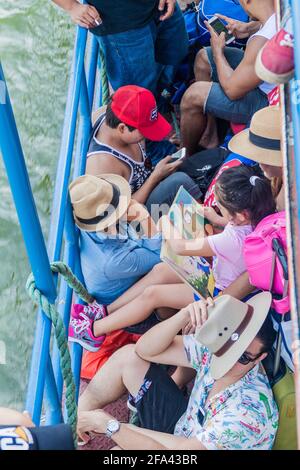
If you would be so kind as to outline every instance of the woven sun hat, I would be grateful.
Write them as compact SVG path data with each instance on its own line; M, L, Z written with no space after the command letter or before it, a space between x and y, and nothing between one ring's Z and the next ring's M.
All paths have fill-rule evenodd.
M247 129L234 136L230 141L228 146L231 151L250 159L258 163L279 167L283 166L282 160L281 127L281 111L279 106L269 106L258 111L254 114L250 125L250 129Z
M81 229L88 232L95 232L102 231L117 222L127 211L131 198L131 189L129 184L126 179L118 175L110 174L104 174L96 176L88 174L77 178L70 184L69 189L75 223Z
M209 307L207 320L198 331L195 336L196 340L208 348L212 355L211 365L210 371L213 378L218 379L222 377L235 365L254 339L262 326L268 314L272 300L272 295L268 292L263 292L254 296L245 303L238 300L228 295L223 295L216 299L214 307Z

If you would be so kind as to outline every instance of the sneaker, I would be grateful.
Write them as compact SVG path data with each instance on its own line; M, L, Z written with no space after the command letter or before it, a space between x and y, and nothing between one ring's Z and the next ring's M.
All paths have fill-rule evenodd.
M78 343L85 349L92 352L95 352L99 350L106 336L104 335L99 337L95 337L93 333L93 320L89 318L81 311L81 318L71 317L69 328L69 341Z
M294 39L292 35L288 33L285 29L281 29L272 39L270 39L260 51L256 61L256 73L260 79L269 83L275 83L277 84L286 83L293 78L294 72Z
M82 314L92 320L95 321L99 320L106 317L108 314L106 305L98 304L96 301L91 304L87 305L77 304L73 304L72 306L71 313L71 317L80 319L82 316Z

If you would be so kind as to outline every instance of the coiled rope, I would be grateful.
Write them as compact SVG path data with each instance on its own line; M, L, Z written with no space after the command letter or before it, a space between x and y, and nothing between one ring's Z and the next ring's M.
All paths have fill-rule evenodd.
M65 395L67 414L67 421L72 429L75 448L77 444L77 431L76 433L77 420L76 388L71 366L71 360L66 331L63 321L54 304L51 304L36 286L35 280L32 272L28 278L26 284L26 288L31 299L40 306L43 311L53 324L54 332L60 356L60 360L61 370L65 387ZM88 303L92 303L94 300L93 298L67 265L62 262L55 262L50 265L52 272L61 274L67 283L81 299Z

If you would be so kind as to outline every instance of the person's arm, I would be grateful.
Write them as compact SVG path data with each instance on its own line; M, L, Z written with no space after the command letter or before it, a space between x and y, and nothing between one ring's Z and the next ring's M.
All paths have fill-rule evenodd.
M216 16L227 23L226 27L229 33L233 35L238 39L245 39L259 31L261 27L262 23L258 21L254 21L246 22L239 21L220 14L216 14Z
M203 205L199 205L198 212L211 223L216 226L222 227L226 226L228 222L227 221L223 216L219 215L213 207L206 207Z
M99 25L102 21L98 11L94 6L81 4L76 0L52 0L54 3L66 11L70 16L73 22L78 25L85 28L94 28Z
M127 221L130 222L134 221L140 223L142 230L144 236L150 238L154 237L158 232L156 225L154 221L145 207L134 199L132 199L129 206L127 213Z
M98 154L92 155L87 158L86 165L86 174L90 174L96 176L103 174L115 174L121 176L127 180L128 180L128 173L127 175L123 163L119 161L115 156L106 153L100 152Z
M218 74L219 82L223 90L230 100L237 100L245 96L248 92L253 90L262 83L255 71L255 65L257 54L267 41L265 38L258 36L253 39L246 48L243 60L241 62L235 70L233 70L226 59L224 54L225 42L225 34L218 35L210 25L206 21L206 24L211 34L211 45Z
M120 429L112 435L112 439L122 450L185 450L206 450L205 446L196 438L189 439L181 436L175 436L170 434L157 432L158 431L143 432L143 430L133 425L124 423L120 423ZM83 412L79 413L78 426L78 433L80 437L83 433L93 432L102 434L106 433L108 422L115 419L115 418L102 410L95 410L91 411Z
M180 234L176 229L167 216L163 216L160 220L160 223L162 230L163 235L169 245L175 254L183 256L197 256L210 257L215 255L214 251L212 250L206 237L199 238L194 240L187 240L182 238Z
M168 19L173 15L175 8L176 0L160 0L159 3L158 9L162 12L166 9L165 13L160 16L160 21L164 21Z
M235 298L241 300L254 291L255 287L250 284L249 280L249 276L248 272L244 272L246 273L241 274L237 279L226 288L224 290L222 295L226 294L230 295Z
M172 158L171 156L167 156L158 163L149 177L144 183L139 190L138 190L131 196L140 203L144 204L148 198L153 189L164 179L173 173L179 168L183 161L178 161L173 163L169 163Z
M177 335L180 331L185 329L192 322L190 321L200 322L200 320L191 320L190 309L188 306L170 318L156 325L145 333L136 344L135 351L141 358L150 362L193 368L188 359L185 350L182 336Z

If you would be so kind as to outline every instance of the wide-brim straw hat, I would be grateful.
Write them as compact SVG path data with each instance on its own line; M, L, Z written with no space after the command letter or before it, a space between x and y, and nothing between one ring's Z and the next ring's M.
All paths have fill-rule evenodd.
M245 303L238 300L228 295L221 296L215 300L215 305L209 308L208 319L195 335L196 340L208 348L212 355L210 371L213 378L217 380L222 377L235 365L254 339L262 326L268 314L272 300L272 295L268 292L262 292L253 297Z
M119 175L109 174L104 174L96 176L87 174L76 179L70 184L69 189L75 223L81 229L88 232L95 232L102 231L114 224L126 213L131 199L131 189L128 181Z
M250 159L258 163L279 167L283 166L282 158L281 143L282 134L281 129L281 112L279 106L269 106L258 111L254 114L250 125L250 129L247 129L234 136L229 143L229 149L233 152Z

